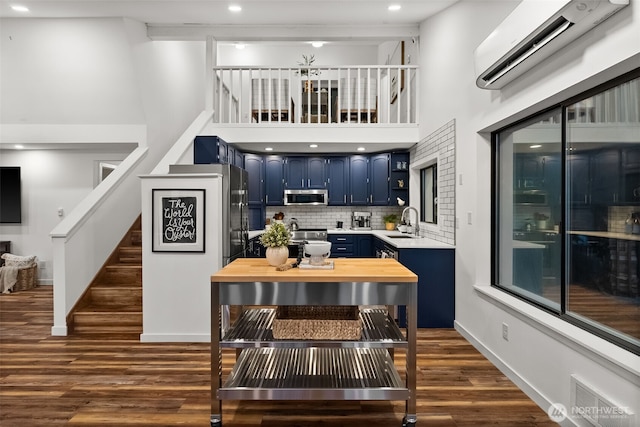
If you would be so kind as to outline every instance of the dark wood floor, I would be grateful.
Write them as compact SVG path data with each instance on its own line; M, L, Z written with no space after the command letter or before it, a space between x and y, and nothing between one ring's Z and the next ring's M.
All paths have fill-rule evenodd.
M52 287L41 287L33 290L0 296L0 425L4 427L76 425L81 426L209 426L210 370L209 344L151 344L129 339L111 340L87 337L50 337L52 321ZM418 426L462 427L467 426L555 426L554 422L454 330L426 329L419 331L418 358ZM336 427L340 426L399 427L404 413L404 402L274 402L224 401L223 427L257 426L282 427ZM233 352L224 354L225 372L229 371L234 359Z

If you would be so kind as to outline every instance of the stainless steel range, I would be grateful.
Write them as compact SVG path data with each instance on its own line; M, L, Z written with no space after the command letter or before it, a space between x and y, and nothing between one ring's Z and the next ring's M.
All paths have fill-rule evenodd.
M327 232L326 228L324 229L301 229L290 232L292 237L288 247L289 249L289 258L297 258L299 251L299 244L305 241L316 240L327 241Z

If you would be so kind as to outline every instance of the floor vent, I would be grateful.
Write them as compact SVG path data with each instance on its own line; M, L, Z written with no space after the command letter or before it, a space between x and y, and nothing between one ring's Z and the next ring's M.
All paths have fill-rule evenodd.
M599 427L636 427L636 417L631 408L618 405L579 379L576 375L571 375L571 388L572 394L571 399L572 407L570 412L573 416L580 417L594 426Z

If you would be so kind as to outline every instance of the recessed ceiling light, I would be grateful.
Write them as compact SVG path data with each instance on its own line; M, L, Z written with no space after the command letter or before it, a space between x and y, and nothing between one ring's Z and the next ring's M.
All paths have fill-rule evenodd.
M228 8L229 11L234 12L238 12L242 11L242 7L238 5L230 5Z
M235 46L235 48L241 50L245 48L246 46L245 44L241 43L236 43Z
M533 149L537 148L541 148L543 146L539 144L535 144L537 145L532 145L529 147Z
M12 10L19 12L29 12L29 11L28 7L20 5L15 5L11 6Z
M273 151L273 148L271 147L267 147L266 146L265 151Z
M14 148L19 149L23 149L24 147L24 146L20 144L16 144L15 146L14 144Z
M316 144L310 144L309 147L312 148L316 148L319 146Z
M322 47L324 44L324 42L320 41L314 41L310 43L313 47L318 48Z
M391 4L393 5L389 5L388 8L389 11L397 11L401 9L401 5L397 4Z
M359 147L358 146L357 151L365 151L365 147Z

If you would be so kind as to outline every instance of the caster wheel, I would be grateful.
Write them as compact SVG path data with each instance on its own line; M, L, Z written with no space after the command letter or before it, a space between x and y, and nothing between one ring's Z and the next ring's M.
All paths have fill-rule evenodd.
M417 424L416 420L414 420L408 421L406 417L404 417L403 420L402 427L415 427Z
M211 422L210 425L210 427L222 427L222 423L220 422Z

